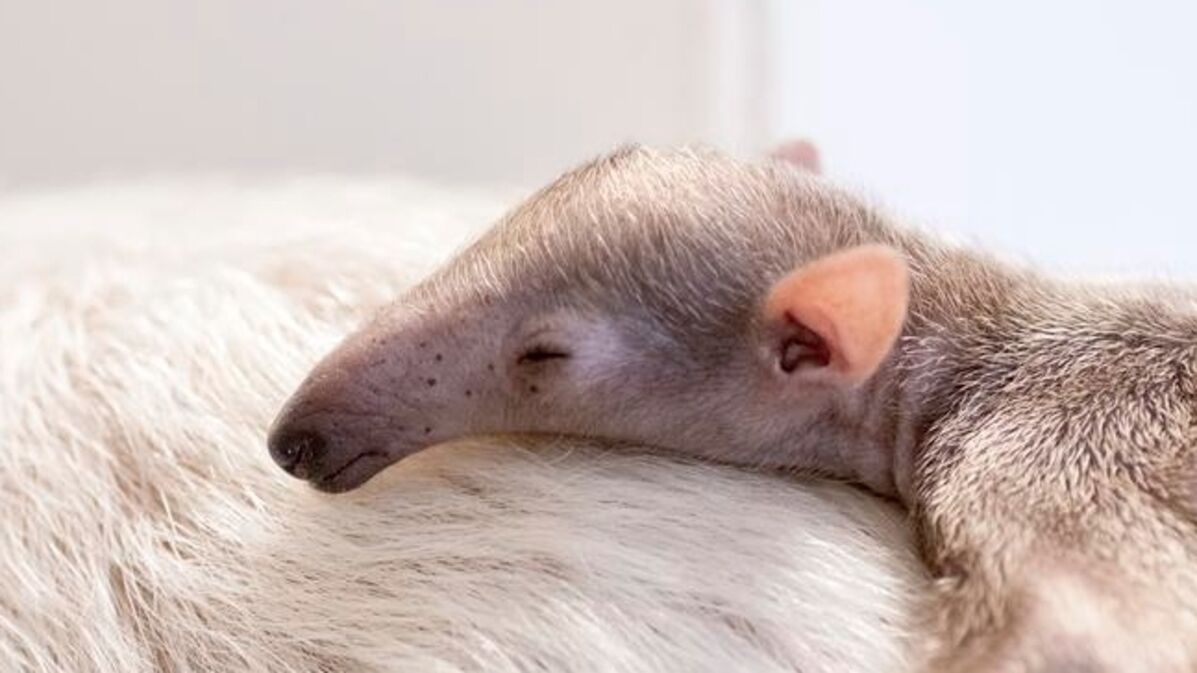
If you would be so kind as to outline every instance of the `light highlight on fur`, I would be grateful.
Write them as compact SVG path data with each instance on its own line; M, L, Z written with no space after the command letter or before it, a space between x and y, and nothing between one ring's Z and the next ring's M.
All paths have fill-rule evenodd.
M0 669L7 671L662 671L899 671L915 595L925 582L899 511L853 489L587 445L578 441L478 440L440 448L405 461L359 491L344 496L321 496L273 467L264 447L265 428L275 410L315 360L366 314L438 264L451 248L499 214L502 198L454 193L403 181L321 179L247 186L217 181L129 183L0 200L0 366Z

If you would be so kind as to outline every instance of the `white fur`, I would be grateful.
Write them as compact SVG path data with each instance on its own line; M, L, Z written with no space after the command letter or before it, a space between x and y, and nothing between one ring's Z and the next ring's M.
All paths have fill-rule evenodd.
M854 489L592 446L576 441L477 440L430 450L391 469L362 490L339 496L320 495L271 465L264 446L264 429L286 395L318 357L367 312L437 264L467 235L494 218L505 199L446 191L408 181L326 179L249 184L207 180L119 183L66 191L0 198L0 511L0 671L42 671L886 671L900 669L915 596L925 582L899 511Z

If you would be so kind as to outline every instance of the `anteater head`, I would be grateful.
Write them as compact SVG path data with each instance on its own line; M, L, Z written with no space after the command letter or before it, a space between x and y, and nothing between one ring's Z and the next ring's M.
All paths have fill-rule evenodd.
M654 151L632 147L585 165L537 193L434 275L390 305L320 362L280 413L268 440L273 458L289 472L331 492L355 488L386 466L429 445L465 435L503 433L558 433L624 440L743 462L757 462L870 376L890 351L905 316L907 284L903 258L886 244L892 235L873 213L811 175L778 160L748 165L708 151Z

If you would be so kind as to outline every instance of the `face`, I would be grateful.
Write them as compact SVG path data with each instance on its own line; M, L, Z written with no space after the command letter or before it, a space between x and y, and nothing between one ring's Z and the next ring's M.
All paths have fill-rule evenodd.
M780 165L744 166L718 156L628 150L577 170L538 193L442 270L391 305L321 361L278 415L268 442L279 466L325 491L344 491L362 484L381 469L429 445L467 435L505 433L561 433L635 442L754 463L822 410L843 382L826 372L835 349L781 307L772 316L765 309L770 288L814 246L833 234L817 226L800 236L791 221L823 203L807 178ZM793 384L794 369L805 372L801 387Z

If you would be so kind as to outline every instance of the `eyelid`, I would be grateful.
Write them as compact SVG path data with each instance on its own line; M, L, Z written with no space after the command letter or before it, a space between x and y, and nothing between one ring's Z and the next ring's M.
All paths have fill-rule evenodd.
M517 364L536 363L556 359L567 359L572 355L564 349L558 347L545 344L537 344L526 349L517 359Z

